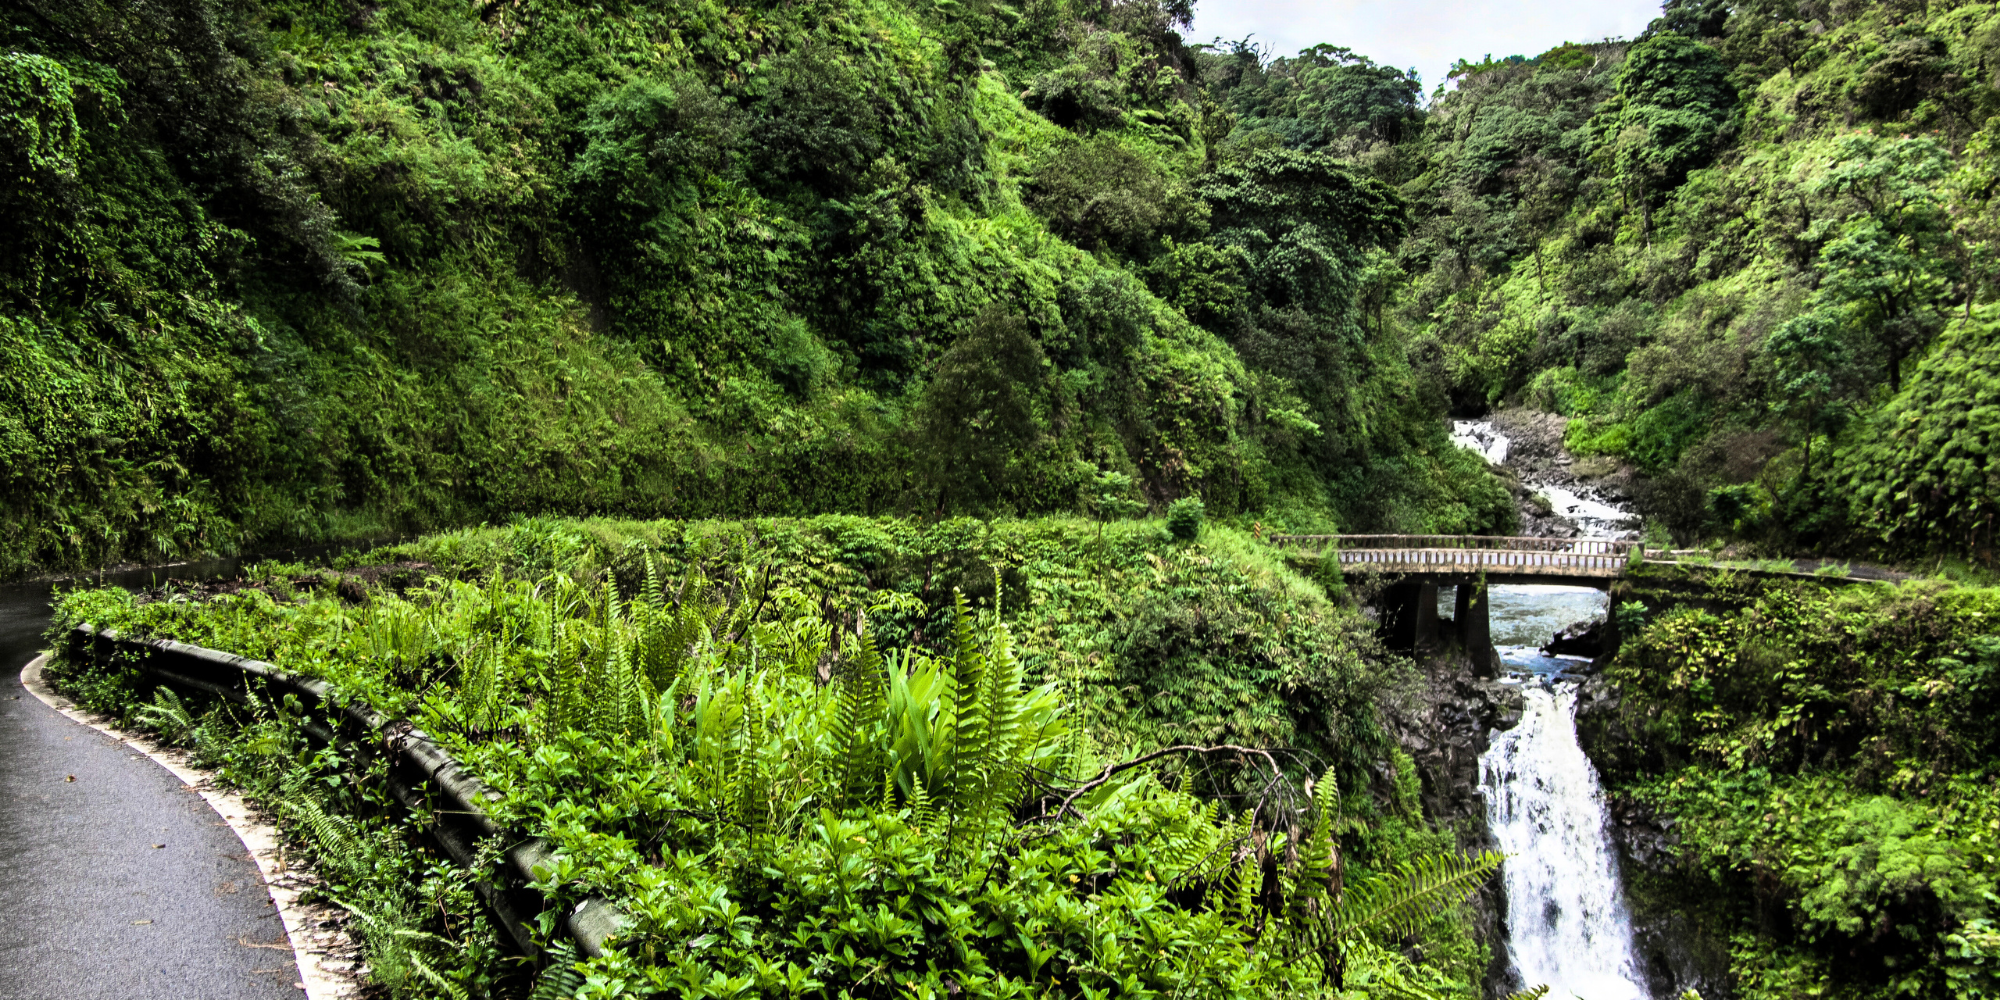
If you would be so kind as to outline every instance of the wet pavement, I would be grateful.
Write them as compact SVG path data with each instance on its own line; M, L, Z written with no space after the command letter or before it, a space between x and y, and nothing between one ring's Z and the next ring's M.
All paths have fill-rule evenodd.
M38 653L48 618L46 585L0 586L0 809L0 1000L293 1000L304 995L283 925L241 841L205 801L166 769L107 735L72 721L36 698L21 685L20 670Z

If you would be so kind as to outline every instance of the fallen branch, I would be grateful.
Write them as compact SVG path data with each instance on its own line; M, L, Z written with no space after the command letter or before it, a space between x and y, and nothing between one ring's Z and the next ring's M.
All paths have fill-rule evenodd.
M1107 766L1096 777L1068 793L1053 815L1046 811L1025 821L1029 823L1060 819L1066 814L1074 814L1080 819L1085 817L1072 806L1075 800L1090 791L1103 785L1117 774L1170 755L1193 754L1208 755L1230 753L1240 756L1260 756L1271 769L1272 783L1265 786L1266 791L1274 784L1282 780L1282 772L1273 754L1266 750L1235 745L1200 746L1194 745L1178 745L1161 749L1130 760Z

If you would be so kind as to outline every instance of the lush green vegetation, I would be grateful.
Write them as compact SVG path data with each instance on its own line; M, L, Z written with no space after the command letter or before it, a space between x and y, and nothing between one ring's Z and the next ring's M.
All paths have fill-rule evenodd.
M1615 710L1586 726L1586 742L1612 790L1634 798L1672 823L1678 842L1672 869L1645 882L1659 904L1679 910L1729 948L1738 995L1754 1000L1784 997L1989 997L2000 989L1999 864L2000 816L1994 712L2000 709L2000 591L1930 584L1833 589L1810 583L1757 583L1725 574L1705 580L1702 603L1659 614L1626 644L1607 676L1619 696Z
M1008 7L838 0L799 7L243 0L224 4L32 3L0 13L0 148L9 182L0 211L13 238L0 256L0 468L6 469L0 572L409 531L531 512L708 515L1077 511L1105 499L1156 505L1199 494L1219 518L1457 531L1504 527L1512 515L1498 484L1448 446L1395 340L1355 311L1406 223L1397 193L1324 155L1276 149L1227 154L1228 116L1202 95L1197 57L1172 30L1188 11L1153 1Z
M586 990L794 993L1476 993L1485 956L1459 917L1328 924L1353 887L1451 845L1416 814L1414 773L1377 725L1376 697L1403 677L1361 618L1258 544L1262 530L1509 531L1515 504L1478 456L1449 445L1442 417L1516 404L1564 415L1568 450L1637 469L1645 512L1683 541L1729 537L1766 556L1820 552L1992 566L2000 455L1994 138L2000 13L1961 0L1672 0L1644 37L1459 64L1438 90L1334 44L1277 59L1246 44L1188 47L1183 0L800 4L390 0L30 0L0 13L0 573L441 530L366 559L421 564L392 577L276 566L237 594L74 594L62 614L268 658L433 728L506 796L505 819L562 845L552 894L607 893L640 919ZM1745 995L1993 995L1992 595L1972 589L1830 593L1721 581L1701 609L1653 616L1613 669L1622 738L1596 741L1613 787L1677 823L1686 912L1731 944ZM155 700L113 665L67 664L78 696L177 739L280 811L358 919L380 981L405 995L521 994L469 890L338 757L311 751L287 705L235 712ZM1049 796L1122 759L1181 742L1281 748L1282 800L1244 812L1249 770L1179 756L1133 770L1048 817Z
M1565 44L1536 56L1460 63L1427 108L1418 109L1416 82L1353 53L1325 46L1278 61L1246 48L1209 56L1204 82L1240 120L1223 147L1322 150L1402 192L1411 223L1362 301L1383 329L1398 331L1415 377L1466 413L1512 403L1567 415L1570 450L1626 459L1651 479L1643 506L1684 541L1730 534L1782 552L1821 547L1907 558L1934 555L1993 562L1993 513L2000 490L1995 414L1980 393L1994 318L1992 121L2000 111L1993 72L2000 22L1989 5L1962 3L1670 0L1660 18L1634 43ZM1940 380L1972 382L1949 404Z
M630 919L609 957L543 974L542 988L568 995L970 995L1475 996L1485 957L1451 907L1489 874L1498 857L1451 860L1414 810L1414 780L1373 726L1372 694L1396 675L1352 610L1334 604L1250 538L1211 524L1198 542L1177 542L1157 523L949 522L936 526L833 516L804 522L534 522L448 534L349 561L352 571L268 564L228 594L83 590L64 599L52 636L82 621L262 657L423 726L503 795L495 816L558 847L541 884L559 905L594 893L616 901ZM332 752L310 748L293 707L208 708L150 692L121 661L63 661L53 674L81 699L192 744L206 761L266 799L327 873L326 897L356 913L380 981L405 996L519 995L528 985L502 958L464 877L425 863L416 830ZM1179 743L1248 745L1246 754L1169 754L1146 766L1106 767Z
M904 5L893 0L829 0L806 7L236 0L228 4L27 4L0 16L0 145L10 183L0 211L15 239L0 254L0 447L7 478L0 571L420 530L530 512L679 515L1070 512L1200 495L1218 517L1308 529L1500 531L1513 519L1503 489L1441 437L1441 414L1518 403L1568 415L1571 450L1626 459L1651 478L1647 508L1684 540L1727 533L1768 546L1991 560L1996 475L1990 410L1955 413L1924 380L1980 368L1993 321L1992 12L1970 3L1675 0L1642 38L1459 64L1426 105L1418 80L1331 44L1275 60L1251 46L1187 47L1181 3ZM1883 421L1951 445L1937 469L1882 456Z

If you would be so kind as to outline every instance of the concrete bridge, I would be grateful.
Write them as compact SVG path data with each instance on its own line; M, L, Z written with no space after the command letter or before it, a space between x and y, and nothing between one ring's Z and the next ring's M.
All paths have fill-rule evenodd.
M1344 571L1373 569L1382 573L1439 582L1475 579L1482 571L1489 583L1555 583L1585 585L1605 589L1635 560L1644 560L1644 543L1629 541L1492 536L1429 535L1272 535L1272 544L1322 554L1332 550Z
M1493 584L1537 583L1591 586L1606 590L1631 565L1646 558L1643 543L1628 541L1487 536L1393 535L1273 535L1269 541L1281 547L1336 559L1345 573L1373 570L1394 579L1374 600L1383 637L1392 648L1411 650L1442 647L1447 639L1437 612L1439 586L1453 586L1456 591L1453 636L1481 675L1490 675L1499 666L1491 645L1486 586Z

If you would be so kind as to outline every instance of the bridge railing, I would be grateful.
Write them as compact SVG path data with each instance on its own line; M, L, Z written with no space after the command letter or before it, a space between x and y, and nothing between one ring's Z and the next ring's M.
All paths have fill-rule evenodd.
M1374 566L1385 572L1398 573L1466 575L1480 572L1517 576L1616 577L1628 566L1629 556L1621 555L1533 550L1479 549L1393 549L1344 548L1333 550L1341 566Z
M1634 549L1639 549L1643 558L1644 543L1629 540L1449 535L1271 535L1271 543L1283 546L1323 548L1329 545L1345 550L1374 550L1391 549L1414 550L1456 550L1555 553L1581 555L1628 557Z

